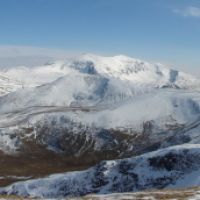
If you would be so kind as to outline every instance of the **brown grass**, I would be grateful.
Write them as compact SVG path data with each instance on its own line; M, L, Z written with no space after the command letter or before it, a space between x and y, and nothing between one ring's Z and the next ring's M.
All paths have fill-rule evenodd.
M126 199L143 200L149 200L153 199L158 200L187 200L194 196L200 189L200 188L189 188L191 189L179 190L164 190L150 191L134 193L115 194L107 195L102 195L104 196L98 195L90 195L80 198L77 199L82 200L105 200L109 198L107 197L113 197L110 199L122 200Z
M5 186L9 184L20 180L21 179L10 178L5 176L15 176L22 177L22 176L34 178L43 177L55 173L61 173L71 171L77 171L86 169L98 163L102 160L107 159L115 159L117 155L113 152L88 152L84 155L76 156L71 156L68 154L62 153L58 154L46 149L46 147L35 144L34 142L26 141L23 146L23 148L20 153L12 155L8 155L0 151L0 176L5 178L0 180L0 187Z

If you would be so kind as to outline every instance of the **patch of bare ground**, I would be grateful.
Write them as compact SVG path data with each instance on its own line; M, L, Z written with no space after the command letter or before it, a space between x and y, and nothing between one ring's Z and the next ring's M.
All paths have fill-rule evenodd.
M61 173L71 171L77 171L86 169L98 163L102 160L107 159L115 159L116 157L115 152L103 152L105 151L97 152L88 152L85 154L78 156L71 156L66 153L56 153L48 149L44 146L42 146L30 141L26 141L23 146L24 149L21 149L20 153L10 155L0 152L0 187L5 186L17 181L24 180L27 176L27 178L37 178L46 176L52 174L57 173Z
M0 200L30 200L34 198L25 198L12 195L7 196L1 195L0 196Z
M80 198L75 198L72 200L191 200L199 200L200 198L194 196L197 195L200 190L200 188L188 188L190 189L171 190L163 190L151 191L132 193L121 193L117 194L99 195L90 195Z
M199 186L194 188L180 189L174 190L176 189L168 190L162 190L148 191L132 193L115 193L111 194L99 195L93 194L82 197L72 198L61 198L64 200L113 200L199 200L200 198L200 190ZM0 195L0 200L25 200L35 199L40 200L41 198L19 197L21 196L9 195ZM42 198L43 199L45 199L46 198Z

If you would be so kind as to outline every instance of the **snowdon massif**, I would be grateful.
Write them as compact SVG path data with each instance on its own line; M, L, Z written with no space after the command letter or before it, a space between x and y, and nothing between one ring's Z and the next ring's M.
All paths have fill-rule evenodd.
M35 67L18 67L6 69L2 67L0 71L1 90L0 105L0 156L5 160L1 164L7 166L6 170L1 168L0 173L2 186L20 180L34 178L41 178L18 183L1 189L1 193L40 197L61 197L82 195L93 193L129 192L150 189L157 189L169 187L187 187L200 185L198 174L199 170L200 118L200 80L192 76L164 66L160 64L152 64L124 56L104 57L88 54L66 60ZM85 171L64 173L68 171L82 170L97 164L97 165ZM54 175L44 179L41 177L59 172L64 174ZM110 161L101 162L101 160L122 159ZM191 181L196 176L195 182Z

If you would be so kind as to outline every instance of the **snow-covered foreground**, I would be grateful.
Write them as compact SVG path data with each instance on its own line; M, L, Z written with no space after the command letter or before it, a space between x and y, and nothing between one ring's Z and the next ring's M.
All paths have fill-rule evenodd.
M46 178L26 181L13 184L13 185L0 189L0 194L17 195L27 197L52 198L58 198L70 196L80 196L92 193L104 194L111 193L131 192L150 189L174 188L200 186L200 169L199 171L200 163L200 144L195 145L180 145L149 153L137 157L119 160L107 161L102 162L96 166L84 171L74 172L52 175Z

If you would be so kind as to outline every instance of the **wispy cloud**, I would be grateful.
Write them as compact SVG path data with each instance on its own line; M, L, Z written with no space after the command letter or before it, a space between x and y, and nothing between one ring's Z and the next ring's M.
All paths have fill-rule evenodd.
M188 7L181 9L175 9L173 10L174 12L175 13L185 17L193 17L200 18L200 7L188 6L190 7Z
M69 58L73 57L82 53L83 52L70 50L63 50L47 48L43 48L27 46L23 46L5 45L0 45L0 68L3 67L24 66L34 66L41 65L47 62L55 61L56 60Z

